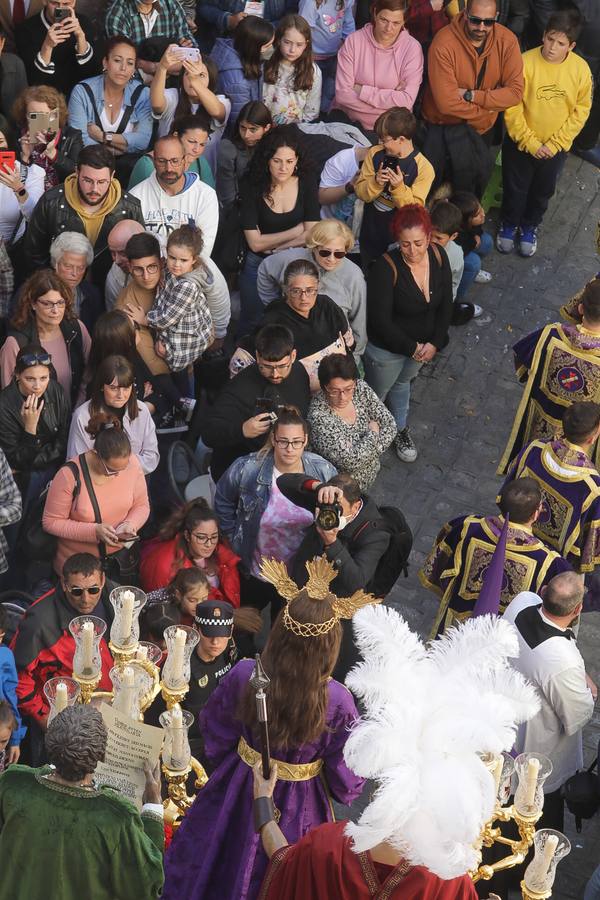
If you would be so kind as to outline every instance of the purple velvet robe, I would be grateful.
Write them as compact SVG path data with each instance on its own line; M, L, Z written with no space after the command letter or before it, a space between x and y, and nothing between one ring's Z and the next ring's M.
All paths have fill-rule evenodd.
M165 858L165 883L162 900L256 900L267 865L267 858L253 826L253 770L238 756L237 747L240 736L257 749L249 731L238 718L239 703L254 666L253 660L241 660L225 677L209 699L200 717L206 755L216 768L184 819ZM313 742L282 752L272 748L271 757L297 765L323 759L322 775L303 781L278 781L274 795L275 806L282 812L279 824L289 843L294 843L315 826L333 819L328 792L340 803L351 803L360 793L364 782L345 767L343 752L349 728L358 715L352 696L343 685L331 679L325 731Z

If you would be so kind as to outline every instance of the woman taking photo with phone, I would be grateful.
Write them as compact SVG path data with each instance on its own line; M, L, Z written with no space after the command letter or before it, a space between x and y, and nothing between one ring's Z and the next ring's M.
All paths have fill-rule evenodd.
M6 118L0 114L0 234L9 248L22 237L34 208L44 191L45 170L38 165L19 162L17 149L18 145Z
M87 427L94 440L94 447L73 460L79 471L80 490L76 490L76 479L70 468L64 466L53 479L48 492L42 522L44 531L59 538L54 562L54 570L60 577L65 560L75 553L90 553L108 560L122 549L128 542L137 538L137 533L148 518L150 510L145 478L137 457L131 453L131 445L118 417L104 413L99 413L90 419Z
M81 132L67 124L67 107L65 97L51 86L46 85L30 86L18 96L12 108L12 117L20 130L21 159L23 163L39 165L45 172L44 186L46 190L63 182L67 176L75 171L77 159L83 146Z

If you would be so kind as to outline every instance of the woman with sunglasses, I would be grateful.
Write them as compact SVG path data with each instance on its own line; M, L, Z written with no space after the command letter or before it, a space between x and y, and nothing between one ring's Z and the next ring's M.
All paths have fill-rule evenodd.
M135 376L133 367L124 356L112 355L105 358L94 374L90 400L76 409L72 418L67 449L68 458L84 452L92 447L93 441L88 429L88 423L97 413L106 413L117 416L129 438L132 451L137 457L146 476L158 467L159 457L155 427L150 411L144 402L138 401L134 384Z
M342 471L354 477L364 494L371 488L380 470L380 457L390 446L397 433L397 429L393 416L371 388L359 376L356 363L350 354L333 354L324 358L319 365L318 374L321 389L312 399L307 416L311 431L311 447Z
M44 348L36 344L29 344L18 352L11 383L0 392L0 446L5 454L23 498L23 511L25 512L29 502L39 494L65 459L70 413L69 406L62 387L51 375L52 359Z
M132 541L137 540L137 533L147 520L150 510L145 478L139 461L131 451L131 444L118 416L99 412L88 421L87 430L94 440L93 447L72 460L79 470L79 489L71 467L63 467L52 481L47 495L42 522L44 531L59 538L54 562L54 570L60 577L65 560L75 553L88 553L108 560Z
M52 374L63 388L70 407L74 408L85 396L84 373L90 351L91 339L86 327L75 315L72 289L51 269L41 269L29 277L22 287L18 298L15 312L8 329L8 336L0 352L0 374L3 386L8 385L12 378L19 348L32 343L40 344L52 359Z
M179 570L194 567L201 569L206 576L210 586L208 599L225 600L237 608L240 604L240 585L238 569L239 557L231 549L226 539L222 536L217 516L203 498L197 498L174 512L162 527L157 538L143 546L140 572L142 588L146 591L158 590L169 585Z
M218 480L215 500L215 508L223 531L241 558L242 590L242 603L262 610L271 603L271 620L274 620L281 607L281 599L274 587L260 576L259 569L261 557L274 557L286 564L292 560L301 543L305 528L312 524L314 517L312 513L292 503L284 497L277 486L276 479L283 473L304 473L310 478L327 481L337 473L334 467L323 458L306 450L308 439L308 425L295 407L283 407L262 450L237 459Z
M360 357L366 345L366 283L361 269L346 256L355 244L354 234L344 223L336 219L323 219L314 225L307 237L306 248L300 248L284 250L266 257L258 268L257 288L260 298L265 305L280 298L283 285L283 276L288 264L296 259L311 260L317 265L320 278L320 288L345 314L351 327L355 343L354 353L356 358Z

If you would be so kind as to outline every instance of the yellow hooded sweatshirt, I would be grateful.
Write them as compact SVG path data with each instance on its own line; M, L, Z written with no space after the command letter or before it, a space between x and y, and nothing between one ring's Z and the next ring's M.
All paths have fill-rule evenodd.
M121 199L121 187L118 181L113 177L107 194L103 201L90 213L83 207L77 184L77 172L66 177L64 184L66 200L82 220L88 240L94 247L105 218L114 208Z

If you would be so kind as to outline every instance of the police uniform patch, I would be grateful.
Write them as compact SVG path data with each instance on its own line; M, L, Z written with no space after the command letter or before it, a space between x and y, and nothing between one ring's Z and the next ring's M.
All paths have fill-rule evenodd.
M208 685L208 676L206 673L205 675L201 677L198 681L198 686L203 689L204 688Z

